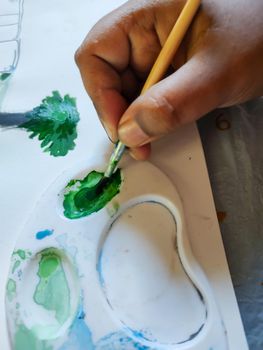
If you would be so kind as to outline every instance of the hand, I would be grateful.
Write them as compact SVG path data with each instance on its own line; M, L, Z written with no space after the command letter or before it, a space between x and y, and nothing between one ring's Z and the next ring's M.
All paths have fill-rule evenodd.
M240 103L263 94L263 1L257 0L251 2L246 0L204 0L172 64L174 72L139 97L140 91L159 52L185 3L185 0L171 0L145 1L129 1L119 8L103 18L94 26L76 53L76 59L85 87L93 102L102 123L112 141L119 139L130 148L133 156L138 159L146 159L150 152L150 142L176 129L182 125L196 120L213 109Z

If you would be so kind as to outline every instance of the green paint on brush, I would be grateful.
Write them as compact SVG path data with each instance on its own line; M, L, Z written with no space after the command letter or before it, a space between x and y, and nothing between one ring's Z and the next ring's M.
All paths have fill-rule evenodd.
M33 297L35 302L43 307L49 311L54 311L56 320L62 325L69 317L70 309L70 292L68 284L60 256L56 253L57 252L53 249L48 248L42 252L39 264L38 275L40 280L37 286Z
M52 347L47 345L46 341L42 341L37 338L33 331L29 330L27 327L22 324L18 326L15 334L14 345L14 350L52 350Z
M108 180L103 187L99 189L96 196L94 196L94 191L98 191L98 185L103 177L103 173L95 171L90 172L83 180L71 180L66 188L67 192L64 196L63 207L64 205L64 214L67 218L71 219L75 219L83 217L91 214L100 210L118 194L120 190L121 181L121 172L119 168Z
M41 141L41 146L45 152L49 152L53 156L57 157L60 156L64 156L71 150L75 149L75 140L77 136L77 124L79 121L79 114L76 105L76 99L66 94L63 99L58 91L53 91L51 96L46 97L38 107L36 107L25 115L29 120L19 126L19 127L27 130L30 134L30 138L36 137Z
M8 299L11 302L13 300L16 295L16 282L12 279L10 278L7 283L6 287L6 291Z

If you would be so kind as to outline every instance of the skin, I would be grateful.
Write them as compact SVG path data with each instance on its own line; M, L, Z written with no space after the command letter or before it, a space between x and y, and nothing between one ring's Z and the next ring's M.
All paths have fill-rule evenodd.
M163 80L148 90L143 96L139 96L142 87L159 52L185 3L185 0L161 0L135 1L131 0L101 19L88 34L75 56L86 90L93 102L102 123L112 141L119 139L130 148L132 155L137 159L146 159L150 153L150 142L174 131L180 126L194 121L216 108L225 107L244 102L255 97L263 95L263 0L250 1L244 0L204 0L172 63L172 68Z

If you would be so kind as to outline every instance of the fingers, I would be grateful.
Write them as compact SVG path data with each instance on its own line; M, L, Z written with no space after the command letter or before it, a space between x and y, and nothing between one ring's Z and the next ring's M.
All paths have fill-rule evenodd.
M173 131L181 125L194 121L218 106L226 93L223 88L225 75L222 71L222 66L219 67L218 63L209 58L208 53L201 53L193 57L176 72L151 88L142 96L136 99L125 112L120 121L118 131L119 139L130 148L139 147Z
M88 35L86 39L76 53L75 58L80 71L85 88L92 100L102 123L106 130L109 136L114 141L118 140L116 131L118 123L121 116L124 112L128 105L127 101L122 94L122 82L121 77L129 63L130 49L128 39L124 32L117 26L111 24L113 19L106 17L98 23ZM136 84L132 80L131 85Z
M117 141L117 127L120 119L130 103L138 96L141 86L141 82L145 80L161 48L160 40L158 34L160 25L153 5L150 6L148 2L143 4L130 1L100 20L92 29L81 46L77 51L75 56L85 88L92 100L101 121L105 129L112 141ZM173 15L167 16L167 24L161 32L163 38L168 33L174 21L174 11L170 11Z

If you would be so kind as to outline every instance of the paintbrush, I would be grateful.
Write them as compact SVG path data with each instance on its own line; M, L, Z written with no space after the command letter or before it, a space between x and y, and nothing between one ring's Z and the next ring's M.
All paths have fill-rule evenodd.
M161 79L163 77L172 61L176 52L182 41L184 36L192 21L200 5L201 0L188 0L180 14L167 39L156 60L144 85L141 94L142 94ZM110 178L117 168L126 148L126 146L118 140L112 153L107 167L101 180L93 187L80 190L75 197L75 201L82 200L84 195L89 201L94 199L103 192L103 190L108 183Z
M159 81L163 77L172 61L173 58L182 41L184 36L190 25L200 5L201 0L188 0L185 5L169 35L156 60L145 83L141 92L141 95L152 86ZM104 186L107 181L116 170L124 152L126 147L122 142L118 141L110 157L110 159L103 178L97 185L100 189Z
M14 128L24 123L28 120L26 117L26 113L12 113L0 112L0 127L4 128L3 129L15 127Z
M161 79L163 77L172 61L176 52L180 45L200 5L201 0L188 0L185 5L180 14L167 39L156 60L144 85L141 94L142 94ZM79 196L79 200L84 195L91 200L95 198L102 192L104 187L108 182L111 176L116 170L126 148L124 144L118 141L110 157L109 162L102 178L96 185L90 188L86 188L80 191L76 194L75 201ZM25 114L18 113L14 114L0 113L0 126L2 121L2 125L7 126L14 126L14 122L21 124L22 124L22 119L25 118ZM13 123L11 124L11 119L13 119Z

